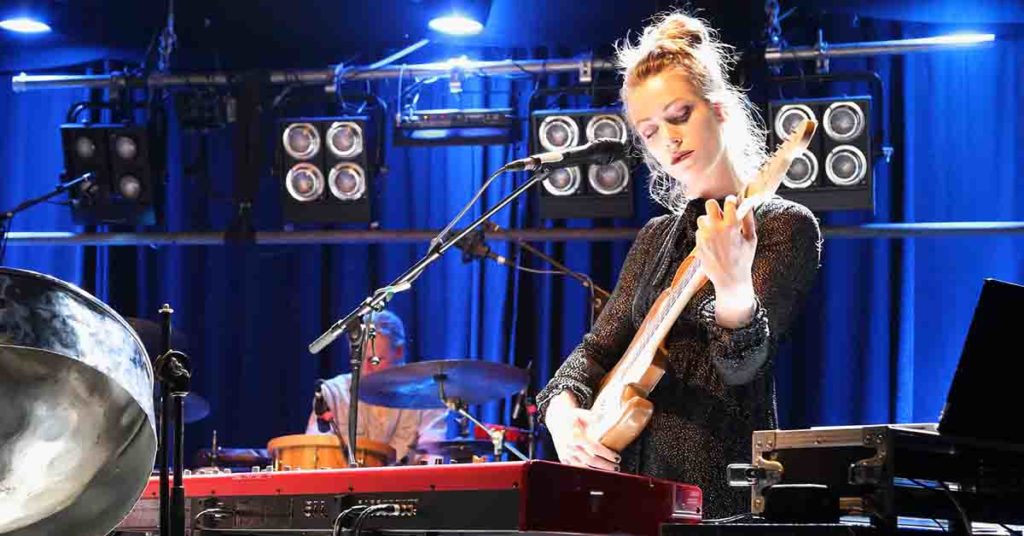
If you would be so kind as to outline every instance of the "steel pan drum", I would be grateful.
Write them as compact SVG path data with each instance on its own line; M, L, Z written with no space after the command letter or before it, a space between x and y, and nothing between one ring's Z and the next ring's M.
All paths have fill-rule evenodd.
M125 516L141 494L153 468L156 451L156 432L153 405L153 372L144 346L126 321L112 309L74 285L43 274L0 267L0 491L0 534L22 536L69 534L86 536L107 534Z

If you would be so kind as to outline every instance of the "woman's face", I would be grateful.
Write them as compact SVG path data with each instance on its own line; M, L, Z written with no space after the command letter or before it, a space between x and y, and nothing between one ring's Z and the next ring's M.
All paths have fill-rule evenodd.
M678 69L669 69L647 79L627 91L626 104L630 121L646 147L667 174L684 183L688 197L718 197L724 185L718 184L724 175L719 167L726 164L725 150L720 129L723 118L720 107L712 105L700 95L691 83L687 74Z

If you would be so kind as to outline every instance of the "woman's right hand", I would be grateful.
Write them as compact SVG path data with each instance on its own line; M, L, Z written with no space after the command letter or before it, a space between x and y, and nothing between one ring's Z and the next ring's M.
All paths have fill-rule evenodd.
M586 432L588 426L597 418L591 411L579 408L574 396L568 392L563 392L551 399L545 417L545 423L550 433L560 461L565 464L589 467L614 471L618 471L621 458L618 453L590 439Z

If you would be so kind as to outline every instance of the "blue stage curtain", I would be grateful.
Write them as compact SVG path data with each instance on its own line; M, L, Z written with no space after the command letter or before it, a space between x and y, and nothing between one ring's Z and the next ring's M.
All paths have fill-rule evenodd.
M144 247L107 252L99 292L123 315L155 319L161 303L174 306L176 328L185 333L196 372L192 390L211 401L212 415L188 428L188 452L209 443L215 429L223 446L260 447L275 436L302 432L310 409L313 382L347 370L347 351L341 338L315 358L306 351L307 344L376 288L392 280L426 252L426 243L329 246ZM1024 280L1021 237L825 240L821 276L776 364L783 427L936 420L984 277ZM823 215L825 225L847 225L875 221L1022 220L1021 96L1021 41L1006 39L985 50L920 54L860 65L879 69L887 88L886 105L895 155L891 164L877 169L877 213ZM587 293L575 280L527 274L481 260L465 265L454 250L424 273L411 290L397 295L389 306L407 322L409 360L465 358L532 366L532 389L540 389L589 327ZM490 172L527 151L525 140L513 147L388 148L388 173L381 177L381 229L439 229L465 204ZM153 230L179 231L227 228L235 216L231 195L234 179L232 129L201 135L181 131L172 113L169 140L169 184L164 223ZM0 183L0 205L5 207L49 190L61 168L57 126L76 95L63 91L12 95L7 78L0 89L0 112L7 137L0 147L5 174ZM571 243L538 245L610 291L630 243ZM500 77L467 80L461 97L449 96L446 86L426 91L420 108L526 105L527 93ZM5 264L39 270L82 284L85 248L11 246ZM254 221L258 230L280 230L279 185L268 172L260 177ZM46 204L16 218L14 230L73 230L67 208ZM494 221L507 229L538 223L524 200L498 214ZM609 222L571 221L568 226L639 226L659 210L642 201L634 218ZM508 400L476 409L486 422L508 422L512 409ZM494 203L525 177L508 175L496 181L484 204ZM933 26L904 26L905 37L932 35L946 29ZM513 251L506 243L490 243L502 255ZM269 140L265 163L273 162Z
M59 184L64 165L58 128L64 121L68 108L83 95L81 91L68 91L56 93L33 93L15 94L12 89L10 76L2 76L0 80L0 128L5 138L0 144L0 210L8 210L22 202L48 193ZM90 287L92 282L83 283L83 248L56 246L24 246L8 244L6 255L1 264L8 267L31 270L47 274L75 284ZM15 217L11 226L11 231L74 231L70 210L58 204L67 197L62 196L28 209Z

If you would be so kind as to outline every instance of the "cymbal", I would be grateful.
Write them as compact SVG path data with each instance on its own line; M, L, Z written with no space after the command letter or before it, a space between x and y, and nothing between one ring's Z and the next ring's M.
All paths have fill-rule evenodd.
M443 383L445 394L450 399L458 399L468 404L479 404L509 396L523 389L528 384L528 371L501 363L477 360L454 359L417 362L384 369L368 374L360 380L360 399L369 403L386 407L427 409L445 407L439 395L439 384Z
M456 458L468 457L470 455L484 456L494 454L494 444L488 440L462 439L455 439L451 440L447 440L423 442L419 443L416 448L417 453Z
M186 424L202 420L210 414L210 405L203 397L193 392L189 392L185 398L183 410L184 414L184 421Z
M161 324L147 319L128 317L126 319L129 324L139 336L151 360L154 360L163 353L163 349L162 328ZM171 334L171 348L177 350L183 350L187 344L187 336L182 332L172 327Z

